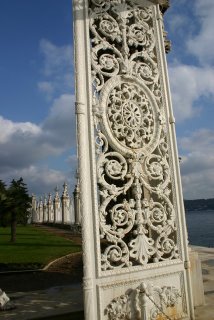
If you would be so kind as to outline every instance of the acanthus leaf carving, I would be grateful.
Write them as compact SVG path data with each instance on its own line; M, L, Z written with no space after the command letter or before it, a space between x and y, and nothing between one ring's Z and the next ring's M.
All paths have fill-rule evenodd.
M91 37L91 59L94 101L93 105L96 141L97 165L97 180L99 191L99 215L101 262L101 270L106 271L140 265L144 267L149 264L173 260L179 257L177 242L175 212L173 202L172 183L166 121L166 113L163 106L160 78L158 67L153 16L153 5L141 5L128 0L124 1L120 0L92 0L89 2L90 12L89 18Z

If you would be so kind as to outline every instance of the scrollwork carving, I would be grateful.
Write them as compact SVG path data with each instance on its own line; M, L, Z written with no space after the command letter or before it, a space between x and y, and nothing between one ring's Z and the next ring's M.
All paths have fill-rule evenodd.
M172 191L172 179L170 159L168 148L166 119L167 115L163 104L155 38L153 5L139 4L129 0L90 0L89 5L89 16L91 47L91 60L94 102L93 106L95 127L97 159L97 179L99 194L99 215L101 262L100 268L104 271L136 266L140 265L145 267L149 264L179 258L178 253L175 216ZM121 319L128 319L124 315L121 310Z

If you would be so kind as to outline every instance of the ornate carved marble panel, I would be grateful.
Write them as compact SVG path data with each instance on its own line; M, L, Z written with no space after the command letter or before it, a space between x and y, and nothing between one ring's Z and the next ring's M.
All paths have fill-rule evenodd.
M113 269L158 262L164 260L171 260L179 257L176 229L177 230L172 192L172 175L170 165L170 157L167 137L166 112L162 96L160 75L158 65L153 6L144 6L135 4L131 1L104 1L90 0L90 6L91 58L93 81L93 107L96 126L97 158L97 173L100 197L99 209L100 215L101 259L101 270Z
M186 234L174 131L174 120L171 108L166 66L164 38L166 34L163 29L162 14L168 5L168 1L130 0L74 0L76 40L76 54L77 106L81 105L81 112L77 111L77 129L79 145L80 198L82 209L82 216L85 275L85 303L87 320L92 319L140 319L147 320L168 319L164 313L171 314L171 309L175 308L177 312L175 319L193 319L189 274L184 267L188 259ZM118 290L110 290L108 295L104 294L106 284L110 281L120 281L126 283ZM154 271L162 280L156 285L147 281ZM166 274L174 272L170 284L165 282ZM132 276L138 277L138 285L133 285ZM183 284L176 280L181 273L184 280ZM161 305L162 314L156 304Z

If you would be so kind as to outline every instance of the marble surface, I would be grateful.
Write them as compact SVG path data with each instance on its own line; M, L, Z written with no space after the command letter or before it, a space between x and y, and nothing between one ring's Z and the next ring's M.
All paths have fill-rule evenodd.
M208 248L202 247L192 246L193 250L197 251L202 264L202 269L203 279L205 298L205 304L204 306L196 307L195 310L195 319L198 320L214 320L214 248Z

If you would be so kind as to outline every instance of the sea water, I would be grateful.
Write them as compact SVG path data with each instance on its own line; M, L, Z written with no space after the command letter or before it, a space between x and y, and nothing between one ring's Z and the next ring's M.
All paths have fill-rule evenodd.
M208 247L214 247L214 211L209 210L205 210L203 211L187 211L186 214L186 218L188 234L189 243L190 245L194 245Z

